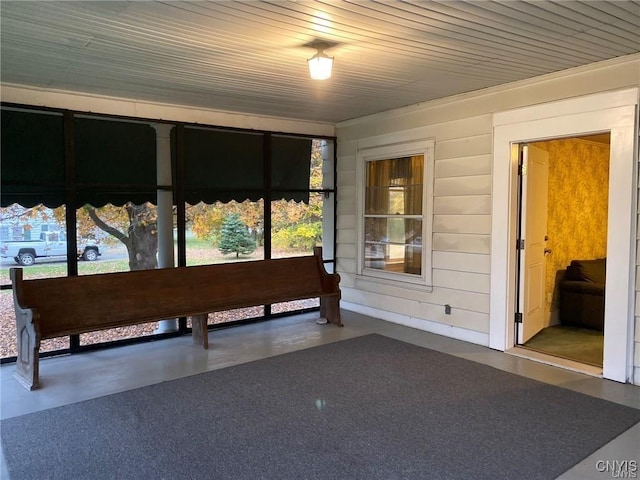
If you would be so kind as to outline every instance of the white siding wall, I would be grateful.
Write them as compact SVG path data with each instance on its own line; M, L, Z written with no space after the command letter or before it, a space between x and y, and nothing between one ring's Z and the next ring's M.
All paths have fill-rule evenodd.
M413 106L337 124L336 131L338 142L338 198L337 271L341 273L345 307L373 314L388 320L478 343L488 345L490 282L492 159L492 117L496 112L594 93L631 87L640 86L640 55L628 57L513 84ZM356 157L358 141L372 136L419 130L421 138L435 139L433 246L433 291L429 293L396 288L381 284L356 281L357 219ZM636 312L637 324L635 340L640 345L640 289L638 289ZM635 349L636 383L640 383L640 346ZM445 315L444 304L452 305L452 315ZM640 280L640 261L637 278Z
M491 170L492 118L489 113L475 117L427 125L420 129L420 138L435 138L433 245L433 290L429 293L377 284L373 282L355 282L356 267L357 191L355 184L357 138L346 142L338 128L338 255L337 268L342 276L343 297L347 303L361 305L397 314L394 318L398 322L420 327L424 320L437 322L449 327L476 332L470 336L485 344L488 331L491 206ZM444 304L452 305L452 315L445 315Z

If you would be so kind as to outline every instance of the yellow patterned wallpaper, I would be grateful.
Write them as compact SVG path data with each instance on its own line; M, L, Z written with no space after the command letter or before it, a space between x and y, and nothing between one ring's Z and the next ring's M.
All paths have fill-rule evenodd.
M572 259L592 259L606 256L609 163L609 145L578 139L564 139L533 143L537 147L549 152L549 178L548 199L547 248L552 249L552 253L547 255L546 272L546 296L548 309L552 312L558 308L559 295L556 284L557 272L566 269ZM548 300L551 296L553 300L550 305Z

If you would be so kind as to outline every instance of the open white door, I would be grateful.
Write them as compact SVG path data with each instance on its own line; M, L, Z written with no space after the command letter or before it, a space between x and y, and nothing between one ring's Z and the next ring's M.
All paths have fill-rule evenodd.
M517 156L512 154L512 145L557 138L611 132L607 252L607 286L605 294L605 327L603 377L620 382L638 382L634 376L634 338L638 338L634 309L636 294L637 197L638 193L637 154L637 112L640 89L636 87L624 90L599 93L520 108L495 114L494 121L492 180L491 289L489 320L489 347L499 350L509 350L517 341L514 318L518 304L517 300L518 292L516 232L518 223Z
M536 147L525 144L522 148L522 176L520 232L521 245L524 241L524 249L521 248L519 284L519 311L522 321L518 326L518 343L522 345L544 328L546 322L545 295L545 243L547 239L548 171L548 153Z

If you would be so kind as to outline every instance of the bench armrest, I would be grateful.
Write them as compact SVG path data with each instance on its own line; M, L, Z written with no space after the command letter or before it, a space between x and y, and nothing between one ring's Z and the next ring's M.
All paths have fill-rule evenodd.
M21 268L10 268L10 276L13 286L13 296L16 325L17 343L17 355L15 376L20 383L28 389L32 390L39 387L39 352L40 344L39 315L36 309L27 308L23 306L23 273Z
M316 259L320 276L321 285L323 293L332 294L339 294L340 290L339 286L340 278L339 274L335 273L329 273L325 270L322 253L322 247L317 246L312 250Z
M340 304L341 292L339 287L340 275L336 273L331 274L327 272L324 266L322 254L322 247L318 246L314 248L314 255L316 259L320 276L321 287L323 295L320 298L320 315L325 318L331 323L337 326L343 326L341 319Z

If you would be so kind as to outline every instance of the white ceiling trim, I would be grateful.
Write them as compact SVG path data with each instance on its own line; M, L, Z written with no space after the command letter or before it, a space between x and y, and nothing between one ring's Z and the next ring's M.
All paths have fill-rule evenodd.
M370 122L380 118L389 118L395 116L402 116L418 112L423 112L427 109L453 105L474 98L493 96L504 92L511 91L558 80L609 69L616 66L629 66L637 71L636 85L640 86L640 53L639 53L569 69L505 84L470 92L463 93L421 103L344 121L336 123L336 129L350 127Z
M252 115L179 105L165 104L122 98L48 89L44 89L8 84L0 84L2 102L74 110L81 112L95 113L176 122L192 123L266 131L273 131L322 136L335 136L335 129L332 124L258 115Z

